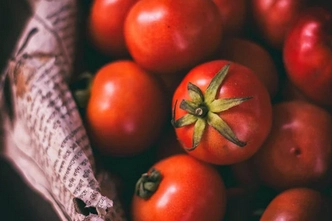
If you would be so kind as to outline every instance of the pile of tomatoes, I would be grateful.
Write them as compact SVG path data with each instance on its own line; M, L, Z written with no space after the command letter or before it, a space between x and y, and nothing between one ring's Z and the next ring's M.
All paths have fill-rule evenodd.
M85 125L99 166L108 169L120 178L119 193L129 218L136 221L179 220L193 221L248 220L332 220L332 200L332 7L330 1L294 0L95 0L85 2L82 19L84 48L80 53L83 60L82 70L91 72L85 89L73 87L73 92L80 104Z

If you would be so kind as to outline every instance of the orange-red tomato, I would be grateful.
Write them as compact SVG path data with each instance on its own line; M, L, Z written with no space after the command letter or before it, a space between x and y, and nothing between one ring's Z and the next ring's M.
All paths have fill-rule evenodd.
M109 55L115 58L122 58L129 55L125 42L124 37L123 31L124 21L130 8L138 1L136 0L94 0L92 5L88 22L88 30L90 39L96 48L101 52L107 55Z
M245 160L251 157L260 147L266 138L270 130L272 122L272 111L270 98L267 89L254 73L248 68L242 65L225 60L214 60L197 66L188 73L177 88L174 94L172 103L174 112L173 121L178 139L187 152L192 156L211 163L223 165L237 163ZM224 68L228 68L227 72Z
M144 151L152 145L160 135L166 119L168 111L166 106L164 93L155 77L144 70L134 62L129 60L118 60L104 66L97 72L92 84L91 95L88 103L86 115L88 132L94 147L104 154L111 155L132 155Z
M156 163L140 182L137 186L137 193L140 195L134 195L132 202L131 210L132 220L136 221L218 221L222 220L225 213L226 201L226 190L222 179L217 170L212 166L196 159L186 154L179 154L164 159ZM160 172L159 176L153 171L152 168ZM146 199L139 196L146 196ZM148 191L153 189L155 191Z
M184 69L188 69L196 65L211 55L216 50L222 39L222 25L221 18L216 5L212 1L202 0L139 0L131 9L128 14L125 22L124 33L127 46L130 53L135 61L145 69L158 73L173 73Z

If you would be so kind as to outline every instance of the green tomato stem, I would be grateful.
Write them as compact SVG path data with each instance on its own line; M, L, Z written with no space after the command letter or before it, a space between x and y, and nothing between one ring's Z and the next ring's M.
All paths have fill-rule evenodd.
M209 84L204 94L194 83L189 82L187 88L189 96L192 100L182 100L180 104L179 108L184 110L188 113L175 121L175 108L177 108L177 101L174 106L172 121L172 125L176 128L178 128L194 124L193 142L191 147L186 147L187 152L195 149L200 143L207 125L210 126L219 132L221 136L240 147L244 147L247 143L240 140L233 131L231 127L223 120L219 114L220 113L234 107L239 105L244 102L249 100L253 97L229 98L216 98L219 90L229 70L230 64L226 64L220 71L218 71Z
M135 194L139 197L145 199L149 199L154 193L157 190L162 179L162 176L160 172L154 168L152 168L150 172L151 173L144 173L137 182L135 188Z

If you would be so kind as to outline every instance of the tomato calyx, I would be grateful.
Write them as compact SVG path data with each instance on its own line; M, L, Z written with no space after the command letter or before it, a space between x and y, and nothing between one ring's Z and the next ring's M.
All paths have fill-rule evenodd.
M199 144L203 136L206 126L209 125L218 131L223 137L240 147L245 147L246 142L239 140L233 131L229 126L218 114L235 106L237 106L253 97L231 98L224 98L216 99L217 93L223 82L229 70L230 64L226 64L221 70L220 69L211 81L204 94L200 88L190 82L189 82L187 87L190 99L192 100L182 100L179 107L188 113L175 121L175 109L177 104L177 100L173 111L172 124L175 128L178 128L194 124L193 142L192 147L186 147L185 150L191 151L195 149Z
M135 188L135 194L141 198L146 199L150 198L157 189L162 179L162 176L160 172L154 168L152 168L150 172L151 173L144 173L137 182Z

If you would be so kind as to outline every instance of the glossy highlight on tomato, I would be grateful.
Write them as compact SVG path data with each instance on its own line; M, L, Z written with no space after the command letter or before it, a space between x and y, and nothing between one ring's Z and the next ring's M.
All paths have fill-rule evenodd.
M331 53L332 45L332 11L330 11L320 7L312 7L304 11L298 18L287 36L283 50L283 58L288 77L291 83L301 91L311 101L317 104L332 109L332 51Z
M105 155L120 156L134 155L148 149L157 139L160 135L167 118L167 111L164 93L158 81L155 77L144 70L134 62L130 60L119 60L107 64L100 69L96 74L92 84L91 93L88 103L86 117L88 131L93 145L97 149Z
M287 33L293 24L297 17L306 6L309 0L250 0L251 4L251 12L257 32L259 38L260 38L266 43L270 46L276 49L281 50L284 44L285 36L286 38Z
M155 73L171 74L184 69L188 69L207 59L214 52L221 41L222 37L222 23L220 15L216 5L212 1L200 0L140 0L133 6L129 12L125 22L124 33L127 46L131 55L136 62L144 68Z

